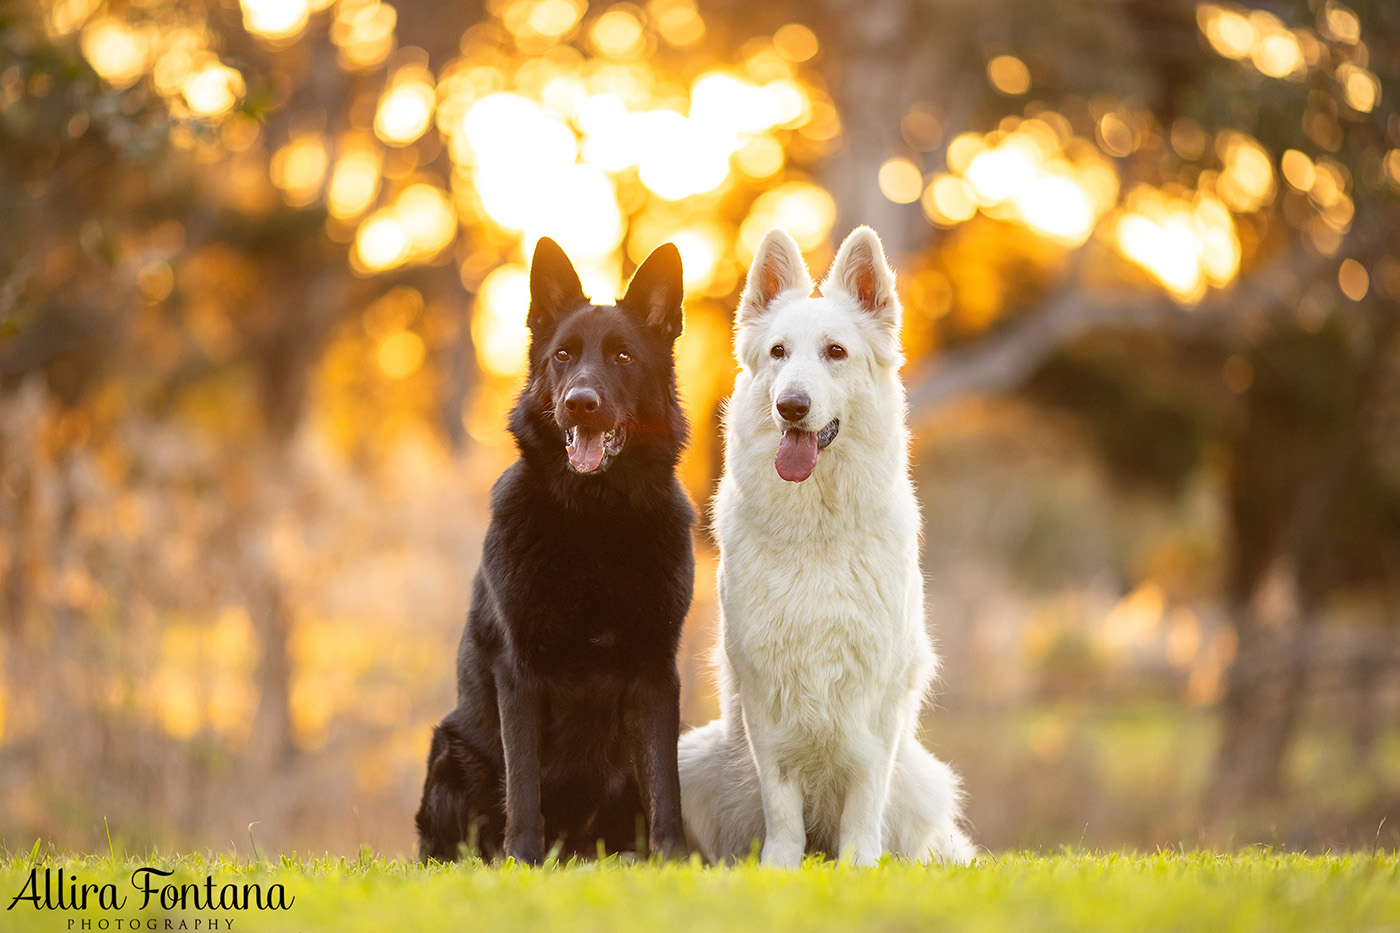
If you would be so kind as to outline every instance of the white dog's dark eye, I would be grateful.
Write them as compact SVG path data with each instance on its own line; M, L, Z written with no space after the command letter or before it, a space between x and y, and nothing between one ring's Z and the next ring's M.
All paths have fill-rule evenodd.
M827 348L826 353L829 359L836 360L840 360L846 358L847 354L847 350L842 346L838 344L832 344Z
M785 357L785 348L780 344L776 344L770 350L770 356L775 359L780 359Z
M626 351L619 351L615 358L617 363L630 363L633 357Z
M554 357L557 361L566 362L570 360L570 355L567 350L561 348L555 352Z

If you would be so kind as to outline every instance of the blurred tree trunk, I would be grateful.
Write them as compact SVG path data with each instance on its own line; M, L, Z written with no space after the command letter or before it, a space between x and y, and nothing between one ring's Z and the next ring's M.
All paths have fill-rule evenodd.
M859 224L871 225L883 238L887 252L894 257L905 254L914 246L909 206L892 203L881 194L876 180L881 163L900 152L902 145L899 128L910 77L908 73L914 5L908 0L823 0L828 20L834 27L828 34L837 42L840 76L833 95L844 120L842 142L823 168L823 180L843 213L832 236L838 242L847 230Z
M294 504L283 500L296 470L291 443L302 420L312 371L330 331L348 298L343 274L332 268L308 280L296 262L285 265L265 261L269 281L263 296L270 312L259 319L269 326L253 334L263 418L267 430L260 450L239 466L234 485L238 493L234 511L248 611L260 641L260 654L255 676L259 698L254 720L251 762L256 769L272 766L295 755L291 690L294 671L290 648L296 613L290 585L273 546L273 524L282 511L295 512Z
M1210 833L1228 844L1233 821L1254 802L1273 800L1281 792L1284 761L1297 721L1304 677L1303 638L1308 609L1300 590L1296 565L1291 555L1276 559L1247 600L1233 602L1237 647L1220 705L1221 740L1206 806Z
M1214 773L1204 801L1209 833L1221 841L1231 841L1233 823L1256 802L1276 798L1282 790L1286 758L1298 721L1308 669L1306 634L1329 582L1321 569L1338 533L1338 504L1365 451L1384 394L1386 369L1400 320L1393 307L1380 308L1366 353L1357 363L1356 389L1350 407L1319 467L1290 488L1268 485L1290 454L1249 429L1236 456L1230 490L1233 560L1228 594L1238 642L1220 706L1221 738Z

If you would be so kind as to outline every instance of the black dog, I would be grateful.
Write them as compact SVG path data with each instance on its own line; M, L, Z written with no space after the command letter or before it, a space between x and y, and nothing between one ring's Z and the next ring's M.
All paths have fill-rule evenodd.
M673 345L682 328L680 253L669 243L655 250L637 271L624 298L615 305L590 305L571 262L557 244L545 238L536 246L531 272L529 376L509 423L521 455L493 486L491 519L458 658L458 705L434 731L417 823L422 859L454 860L462 843L488 857L501 854L538 864L551 844L567 854L639 849L644 838L652 853L684 853L676 753L679 722L679 682L675 656L693 588L692 508L674 472L688 430L676 394Z

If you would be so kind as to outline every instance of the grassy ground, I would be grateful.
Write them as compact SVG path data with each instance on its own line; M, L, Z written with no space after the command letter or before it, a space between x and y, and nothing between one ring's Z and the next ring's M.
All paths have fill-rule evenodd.
M812 862L796 873L768 871L752 864L716 870L699 866L603 863L529 869L472 865L427 868L398 861L326 859L249 864L222 857L162 857L121 861L105 858L39 858L15 854L0 861L0 930L17 931L81 930L84 918L93 930L378 931L487 930L507 933L535 929L664 933L750 929L767 931L1076 930L1290 931L1400 930L1400 855L1309 857L1252 852L1231 857L1208 854L1000 856L966 868L927 868L891 862L870 871ZM148 865L176 872L157 883L197 884L202 894L211 875L216 898L222 885L259 884L265 896L279 883L294 901L287 910L160 909L155 900L144 910L131 872ZM112 884L126 903L118 910L38 909L27 899L4 911L27 884L33 864L42 898L45 868L57 897L57 870L63 867L65 884Z

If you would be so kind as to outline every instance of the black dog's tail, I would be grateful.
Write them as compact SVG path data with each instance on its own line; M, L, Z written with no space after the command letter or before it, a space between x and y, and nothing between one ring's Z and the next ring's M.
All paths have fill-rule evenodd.
M459 857L463 848L490 858L502 849L504 838L504 805L500 776L488 760L465 742L452 726L450 714L434 731L429 753L423 795L415 820L419 839L419 856L421 860L453 861Z

